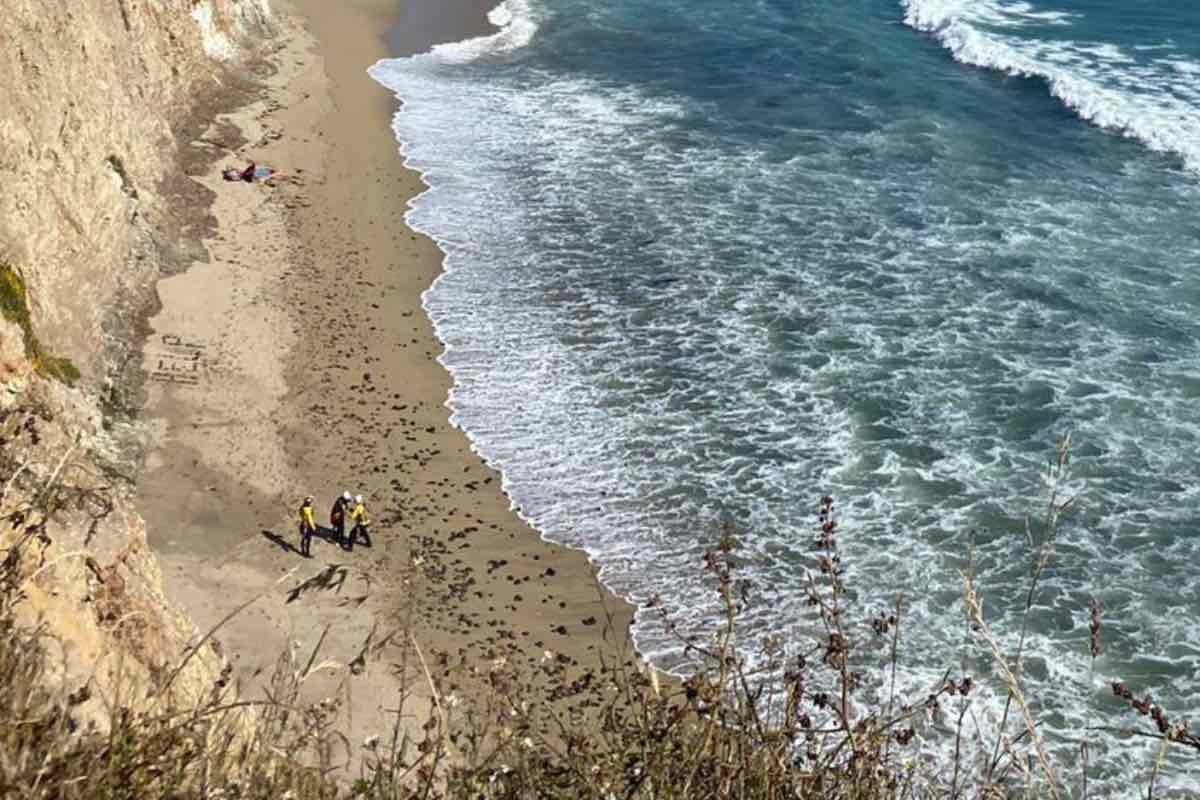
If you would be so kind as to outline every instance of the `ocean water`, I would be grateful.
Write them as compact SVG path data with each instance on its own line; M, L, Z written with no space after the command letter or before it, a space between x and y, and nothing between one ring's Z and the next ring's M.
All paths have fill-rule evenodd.
M492 14L501 32L371 69L404 103L394 125L404 156L432 187L414 203L409 218L447 251L447 270L425 297L455 381L450 407L479 450L502 471L515 504L547 537L587 549L610 586L640 602L657 593L687 631L704 631L715 609L700 563L723 518L739 525L741 570L754 581L747 627L804 642L812 630L803 592L817 497L828 492L838 500L847 578L864 613L904 598L903 685L914 692L963 669L984 682L975 705L982 726L1004 698L985 657L966 642L961 574L972 551L990 625L1007 649L1016 646L1030 561L1025 521L1039 519L1046 499L1042 477L1058 436L1070 432L1074 443L1070 482L1079 504L1065 520L1034 611L1025 667L1051 749L1068 760L1088 738L1096 796L1134 796L1150 770L1156 746L1085 729L1133 722L1109 697L1117 678L1160 701L1173 717L1200 719L1200 360L1200 5L1169 0L748 0L742 4L705 0L508 0ZM664 666L687 668L679 645L652 615L638 617L639 648ZM1172 751L1162 789L1200 791L1195 763ZM1093 670L1087 648L1089 598L1104 603L1104 649Z

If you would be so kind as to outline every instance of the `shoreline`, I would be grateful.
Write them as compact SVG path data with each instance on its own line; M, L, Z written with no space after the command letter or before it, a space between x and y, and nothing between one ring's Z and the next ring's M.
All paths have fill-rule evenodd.
M503 0L443 0L439 3L429 4L401 0L390 30L386 34L386 58L404 58L423 53L438 45L491 35L499 30L489 19L489 13L502 4Z
M196 180L212 192L216 232L205 242L209 260L158 282L162 308L152 319L143 362L147 376L163 365L192 372L147 382L143 416L153 434L138 492L170 598L206 631L243 602L250 605L216 635L247 694L255 694L281 651L306 652L322 639L322 658L358 668L314 679L313 698L346 690L350 743L380 732L401 689L420 705L430 696L407 643L417 641L442 694L487 692L487 664L502 658L533 667L550 652L563 671L531 681L526 691L573 712L599 703L586 676L600 668L600 655L627 641L633 608L597 585L587 553L552 543L517 516L499 478L449 419L450 376L437 360L442 348L422 304L423 294L442 271L443 253L430 238L406 226L409 200L427 189L419 174L404 166L391 125L397 99L367 75L367 67L390 54L387 38L401 17L394 0L353 0L332 11L318 0L277 2L278 39L268 43L275 69L251 104L219 119L200 141L211 157ZM311 561L298 557L294 509L305 494L315 495L318 521L324 525L329 502L344 489L364 495L374 520L372 549L345 550L316 537ZM222 182L219 169L252 158L283 173L272 185Z
M328 52L360 54L330 69L337 97L353 98L363 108L383 109L375 125L351 125L341 132L348 146L333 151L346 156L345 174L368 175L377 167L379 194L365 198L360 216L345 222L359 226L354 244L369 243L378 257L364 262L367 301L374 293L370 286L394 279L397 290L379 297L382 336L376 335L364 346L364 358L385 376L371 379L382 386L406 385L414 391L403 393L417 413L410 418L409 467L416 463L429 494L413 497L409 487L392 487L396 512L404 517L399 526L411 532L410 564L419 561L428 596L419 605L436 630L426 630L423 643L437 653L459 655L460 664L516 655L533 665L549 650L586 669L606 637L597 621L612 613L617 639L627 636L633 608L595 583L587 553L550 542L521 518L501 486L501 476L476 453L465 432L450 424L448 401L452 378L437 359L444 349L424 308L424 293L443 272L445 255L431 237L408 227L409 201L429 189L419 173L404 165L391 123L400 103L392 92L366 74L379 59L396 56L376 37L377 50L366 59L365 41L357 47L330 46ZM316 0L291 0L305 14L311 29L336 41L348 31ZM485 15L497 4L487 0L474 3L474 18L459 21L458 41L493 30ZM332 208L354 203L361 195L330 183ZM394 0L358 0L350 8L394 9ZM385 231L375 230L370 214L392 214ZM395 263L397 242L404 242L400 263ZM309 218L309 231L316 234L319 221ZM376 154L361 151L368 139ZM401 191L389 191L389 178ZM393 347L407 333L409 342ZM536 578L538 598L530 585Z

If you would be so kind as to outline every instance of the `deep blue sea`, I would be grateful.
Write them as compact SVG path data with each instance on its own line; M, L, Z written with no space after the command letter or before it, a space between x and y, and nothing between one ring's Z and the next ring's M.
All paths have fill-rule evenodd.
M848 580L864 613L904 597L903 684L916 692L963 668L985 683L974 714L984 729L1004 697L978 643L966 645L962 577L972 545L989 623L1007 648L1015 647L1031 557L1025 525L1045 508L1044 470L1060 435L1073 435L1072 474L1061 490L1078 494L1039 594L1025 669L1051 747L1067 759L1089 738L1093 796L1135 796L1152 767L1156 743L1083 730L1135 721L1112 701L1109 682L1121 678L1180 718L1200 719L1200 2L1177 0L606 0L509 0L492 14L501 33L378 65L371 72L404 101L394 125L406 159L432 187L414 203L409 219L447 251L447 270L425 297L454 377L453 418L498 468L518 509L550 538L587 549L610 586L638 601L658 592L689 630L703 630L715 606L701 574L701 555L726 516L740 525L742 570L755 580L747 626L804 641L812 629L802 593L817 497L828 492L838 500ZM635 631L641 651L666 666L682 665L680 649L648 615ZM1198 763L1172 751L1159 788L1200 791ZM1104 603L1103 652L1093 671L1087 650L1089 598Z

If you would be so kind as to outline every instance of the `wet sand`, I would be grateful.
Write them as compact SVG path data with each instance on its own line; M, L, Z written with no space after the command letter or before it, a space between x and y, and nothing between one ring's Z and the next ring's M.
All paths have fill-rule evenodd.
M498 29L488 21L487 13L498 4L495 0L440 0L436 2L422 2L418 0L401 0L396 18L388 35L387 52L391 57L404 57L424 52L441 43L459 41L493 33Z
M424 188L417 174L403 168L389 123L398 101L365 74L392 47L423 49L438 38L456 39L487 32L486 6L471 2L442 6L440 14L416 13L418 2L398 10L394 0L351 0L333 5L320 0L277 1L278 26L272 73L247 106L215 123L193 146L197 165L193 178L210 191L217 232L204 242L209 259L159 283L162 310L151 319L143 366L149 379L143 418L153 433L139 494L171 597L206 630L243 602L255 602L221 629L217 637L248 694L256 693L281 652L299 640L303 654L327 631L321 657L356 667L348 679L350 741L387 731L402 682L415 692L410 723L419 723L429 691L409 643L417 643L445 693L477 694L494 660L535 667L550 655L562 668L523 685L528 700L547 699L569 713L601 702L588 674L598 669L600 652L624 642L633 609L597 588L585 554L547 543L513 513L498 476L473 453L464 434L450 425L445 402L451 379L436 360L441 350L419 299L441 269L441 251L403 223L408 200ZM372 547L345 551L327 535L314 540L312 560L298 555L295 510L305 494L313 494L321 523L333 498L344 489L363 495L373 518ZM254 159L284 173L272 184L224 183L220 168ZM336 692L346 671L318 675L308 687L313 698Z

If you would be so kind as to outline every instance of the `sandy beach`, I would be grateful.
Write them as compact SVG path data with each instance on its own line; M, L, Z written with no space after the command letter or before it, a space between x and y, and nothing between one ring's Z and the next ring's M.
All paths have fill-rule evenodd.
M314 697L345 690L351 751L371 734L386 733L402 682L416 688L415 716L428 690L410 643L416 641L445 694L477 692L494 659L535 666L550 653L564 670L529 682L527 691L574 711L596 702L587 674L598 666L599 651L624 641L633 609L597 589L585 554L547 543L512 512L498 475L471 451L466 435L449 424L445 402L451 378L436 360L441 348L421 307L421 294L439 274L442 255L433 242L404 225L406 202L424 188L418 175L404 168L389 123L398 101L365 73L377 59L487 32L486 3L466 2L418 12L389 0L292 0L275 6L278 35L269 43L268 68L242 108L213 119L211 128L189 146L198 196L215 222L203 242L208 258L159 283L161 309L150 321L143 361L147 390L141 417L153 432L138 492L171 597L206 631L245 603L248 607L222 626L216 637L248 695L254 695L282 653L294 648L303 658L324 635L320 657L342 667L315 677L308 686ZM313 541L313 559L298 554L296 509L306 493L315 496L318 520L325 525L330 504L343 489L363 495L374 522L371 546L345 551L325 534ZM279 179L252 184L222 181L220 169L252 160L280 171Z

